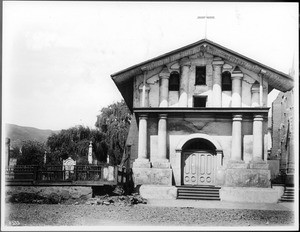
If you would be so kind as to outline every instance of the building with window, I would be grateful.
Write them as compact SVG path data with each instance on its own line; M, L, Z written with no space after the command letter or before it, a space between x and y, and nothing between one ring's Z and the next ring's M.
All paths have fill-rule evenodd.
M274 88L284 92L293 88L293 79L288 75L246 57L209 40L204 39L197 42L128 68L112 75L113 80L117 86L134 116L132 122L128 142L130 147L134 181L136 185L141 185L140 190L145 197L176 198L178 188L186 186L192 187L207 186L218 187L220 200L235 201L262 202L276 202L279 197L278 189L271 188L270 177L270 172L267 161L267 150L268 116L267 97L269 92Z

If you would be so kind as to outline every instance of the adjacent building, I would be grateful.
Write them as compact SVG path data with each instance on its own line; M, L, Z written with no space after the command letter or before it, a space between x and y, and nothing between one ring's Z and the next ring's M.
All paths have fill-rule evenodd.
M207 39L203 39L197 42L136 65L111 75L113 80L124 98L126 103L134 115L129 134L128 144L131 148L132 167L135 185L141 185L144 196L158 195L162 198L171 198L176 196L178 186L220 186L220 200L258 202L274 202L278 200L278 191L271 187L270 181L271 177L268 162L268 116L267 97L269 92L274 88L284 92L291 90L293 86L293 80L290 76L237 53Z

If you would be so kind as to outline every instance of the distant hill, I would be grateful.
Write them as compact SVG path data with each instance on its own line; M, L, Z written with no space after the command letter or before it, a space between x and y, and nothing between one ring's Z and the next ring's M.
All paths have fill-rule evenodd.
M11 147L20 146L22 142L22 141L29 140L35 140L41 142L46 142L48 137L52 134L55 133L59 133L59 131L48 130L40 129L32 127L27 127L10 124L6 123L5 126L6 137L10 138L11 142Z

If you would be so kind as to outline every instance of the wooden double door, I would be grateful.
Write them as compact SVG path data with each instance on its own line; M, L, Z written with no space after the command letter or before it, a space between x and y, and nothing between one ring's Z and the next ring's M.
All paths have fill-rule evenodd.
M184 185L214 185L215 181L216 163L216 156L213 152L207 151L187 151L182 153L182 165L183 169L182 178L183 176L182 181Z

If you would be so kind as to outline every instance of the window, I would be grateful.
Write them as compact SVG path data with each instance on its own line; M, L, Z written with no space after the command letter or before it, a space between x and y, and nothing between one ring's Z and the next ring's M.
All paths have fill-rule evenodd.
M196 76L195 85L206 85L206 66L197 66L196 69Z
M194 96L194 107L206 107L207 96Z
M169 91L179 91L179 73L174 71L174 73L173 71L170 75L169 86Z
M222 73L222 91L231 91L232 89L231 73L228 71L226 71Z

